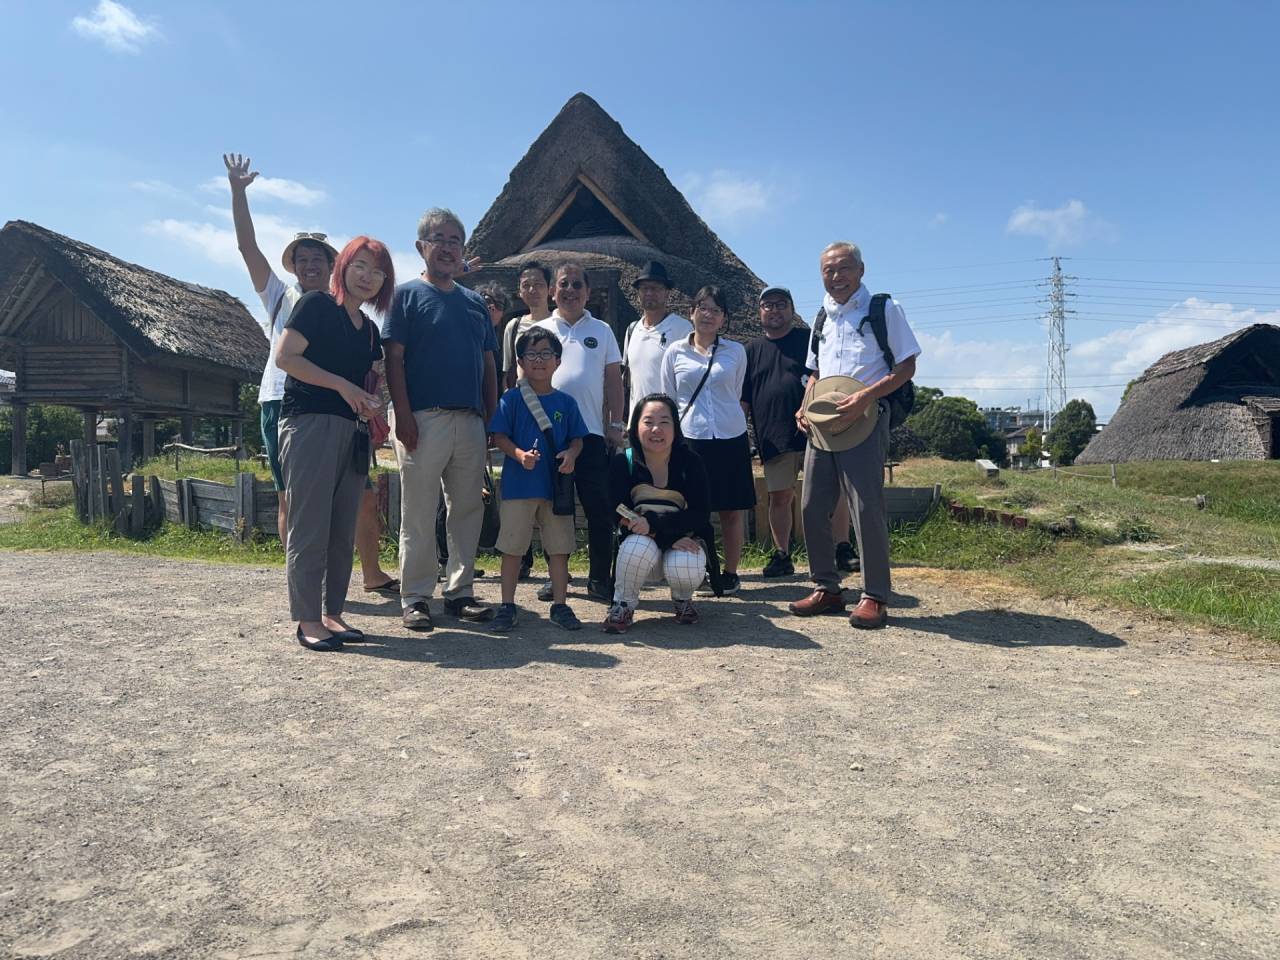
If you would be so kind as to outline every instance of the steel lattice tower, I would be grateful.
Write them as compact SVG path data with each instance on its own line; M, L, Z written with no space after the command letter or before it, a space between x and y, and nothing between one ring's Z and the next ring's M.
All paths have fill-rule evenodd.
M1053 425L1053 421L1066 404L1066 355L1069 349L1065 336L1066 315L1075 312L1066 308L1066 298L1075 295L1065 290L1066 282L1077 278L1062 274L1060 258L1056 256L1051 258L1053 262L1053 272L1047 283L1049 290L1047 319L1049 327L1048 335L1045 398L1045 419L1044 432L1046 436Z

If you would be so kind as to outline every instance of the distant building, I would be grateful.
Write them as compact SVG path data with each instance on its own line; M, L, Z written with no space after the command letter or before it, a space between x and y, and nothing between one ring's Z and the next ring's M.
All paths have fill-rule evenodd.
M1045 419L1045 411L1034 409L1024 409L1019 406L1010 407L991 407L979 408L989 428L1000 433L1006 433L1021 427L1036 426L1043 431Z
M1254 324L1214 341L1166 354L1131 384L1121 404L1105 428L1093 438L1076 460L1077 464L1167 460L1235 460L1280 459L1280 325Z
M16 388L16 377L14 373L8 371L0 370L0 405L6 404Z

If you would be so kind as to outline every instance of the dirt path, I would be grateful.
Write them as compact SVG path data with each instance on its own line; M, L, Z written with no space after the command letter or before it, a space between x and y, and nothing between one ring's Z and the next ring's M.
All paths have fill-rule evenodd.
M901 573L897 625L874 635L853 634L841 620L799 621L781 612L798 588L748 582L740 597L704 605L699 628L659 624L656 592L630 635L565 634L538 618L513 640L443 625L425 638L406 637L391 606L356 599L352 620L379 637L335 655L307 654L289 640L280 570L156 561L115 555L0 554L0 618L6 638L0 684L0 955L21 957L666 958L1268 958L1280 956L1280 678L1267 649L1112 613L1021 601L974 583L963 590L921 571ZM578 598L583 617L600 609Z
M0 478L0 524L16 522L23 518L22 508L31 503L32 485L19 480L15 480L8 478Z

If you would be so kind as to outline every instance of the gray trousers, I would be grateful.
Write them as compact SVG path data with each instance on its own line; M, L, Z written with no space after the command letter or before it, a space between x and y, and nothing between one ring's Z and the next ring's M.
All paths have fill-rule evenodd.
M333 617L342 614L352 571L355 530L367 474L356 471L352 458L357 422L339 416L320 414L306 414L282 419L279 426L280 456L287 497L287 576L291 618L296 621L317 621L323 612Z
M817 450L811 444L806 448L803 470L802 518L812 581L823 590L840 592L841 576L836 566L835 545L831 534L830 517L841 495L847 499L858 546L864 582L863 595L887 603L890 597L889 540L883 485L883 471L889 443L889 411L882 399L879 403L879 419L876 428L866 440L851 449L835 453Z

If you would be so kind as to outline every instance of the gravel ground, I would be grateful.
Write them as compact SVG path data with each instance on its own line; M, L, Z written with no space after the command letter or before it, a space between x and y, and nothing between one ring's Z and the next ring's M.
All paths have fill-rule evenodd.
M435 633L411 637L399 627L397 606L357 592L348 611L374 642L324 656L300 650L285 619L282 571L93 554L0 554L0 620L7 638L0 684L0 955L21 957L682 958L1277 958L1280 954L1280 686L1274 648L1105 610L1032 601L977 579L901 570L894 626L876 634L854 633L841 619L797 620L783 611L803 587L747 581L740 596L702 604L703 624L677 628L654 590L627 636L559 632L522 586L527 613L518 636L504 639L439 618ZM582 617L598 619L603 609L580 597L571 601Z

